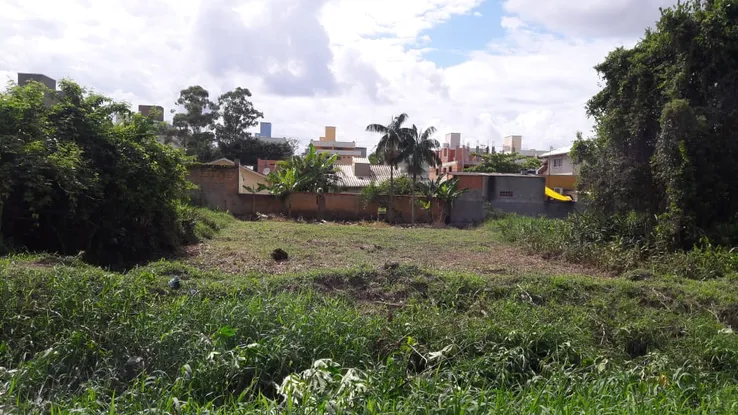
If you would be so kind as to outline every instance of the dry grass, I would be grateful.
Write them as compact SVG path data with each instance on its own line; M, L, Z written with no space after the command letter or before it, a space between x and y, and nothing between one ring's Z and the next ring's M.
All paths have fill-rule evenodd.
M238 222L211 240L191 250L192 256L186 261L199 268L220 270L232 274L256 273L265 274L279 274L363 266L378 267L388 263L417 266L425 269L470 272L483 275L516 275L524 273L597 275L593 269L525 254L521 250L500 241L498 231L491 226L468 230L448 228L436 229L428 227L414 228L402 228L370 223L345 224L329 223L300 223L284 221ZM289 253L289 260L281 263L273 261L269 253L280 247Z

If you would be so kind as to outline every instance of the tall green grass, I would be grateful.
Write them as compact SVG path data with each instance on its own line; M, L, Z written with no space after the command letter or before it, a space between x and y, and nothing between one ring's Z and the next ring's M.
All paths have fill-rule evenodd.
M677 278L640 281L533 275L487 279L476 275L435 273L408 266L392 270L361 269L273 277L256 275L236 277L201 271L178 263L160 262L119 275L77 263L42 263L31 257L9 257L0 262L0 412L7 413L237 413L593 413L735 413L738 403L738 337L726 326L738 318L738 296L728 279L699 282ZM169 290L166 282L175 274L184 281L181 290Z
M624 219L617 223L618 229L604 229L594 225L584 217L574 217L566 220L524 217L515 215L506 215L493 221L487 222L487 226L497 226L506 240L518 244L530 252L550 258L559 258L571 262L591 265L618 273L634 271L674 275L697 280L735 276L738 271L738 254L728 247L712 245L708 240L704 240L691 250L675 252L661 250L647 242L643 230L637 220Z

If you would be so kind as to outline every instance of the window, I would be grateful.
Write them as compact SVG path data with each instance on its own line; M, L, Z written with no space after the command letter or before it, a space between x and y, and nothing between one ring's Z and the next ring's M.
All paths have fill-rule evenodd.
M509 198L513 197L513 192L511 191L500 191L499 194L500 197L504 197Z
M563 158L555 158L553 161L553 166L554 168L558 167L562 167L563 165Z

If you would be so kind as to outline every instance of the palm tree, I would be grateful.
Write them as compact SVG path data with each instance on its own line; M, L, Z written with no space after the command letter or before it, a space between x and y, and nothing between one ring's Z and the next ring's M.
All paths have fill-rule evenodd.
M300 188L296 191L311 192L316 192L319 188L326 191L336 188L340 180L334 165L338 156L325 153L318 153L311 143L306 150L304 156L294 156L287 160L282 160L277 163L278 169L287 169L294 168L297 174L301 179Z
M366 131L381 134L382 136L377 146L376 154L380 155L383 160L390 165L390 187L389 191L390 199L388 216L390 222L393 222L394 171L397 167L397 164L401 161L400 156L402 152L402 147L405 140L403 135L409 129L403 129L402 125L407 120L408 116L405 112L392 118L391 122L387 125L375 124L371 124L366 127Z
M443 181L436 190L436 198L443 202L443 221L445 222L446 218L450 215L451 211L456 200L466 192L466 189L459 189L459 178L455 176L455 178Z
M317 153L312 143L308 148L304 156L294 156L290 159L277 162L278 167L275 172L270 172L267 178L268 185L260 184L257 191L268 190L271 194L280 198L285 206L288 216L291 216L291 194L297 192L316 192L320 189L326 190L337 187L340 182L334 164L338 156L325 153Z
M417 176L424 173L427 165L432 168L441 163L441 161L435 151L440 145L438 141L432 138L432 135L436 133L436 129L432 126L421 132L414 123L412 128L403 129L403 138L405 139L402 146L403 150L399 158L408 164L408 173L412 174L411 191L412 202L411 211L412 224L415 224L415 185L417 181Z

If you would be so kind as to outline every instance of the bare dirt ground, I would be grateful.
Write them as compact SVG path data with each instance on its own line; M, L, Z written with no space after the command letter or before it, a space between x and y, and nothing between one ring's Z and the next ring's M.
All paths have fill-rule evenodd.
M515 275L537 273L552 275L598 275L598 271L585 267L526 254L516 247L500 241L498 231L491 225L465 230L449 228L404 228L372 223L354 224L322 223L302 223L282 221L244 222L231 225L212 240L188 248L189 257L187 262L200 268L216 269L232 274L256 273L277 274L304 272L319 269L342 269L362 266L381 267L389 263L418 266L423 269L474 273L484 275ZM289 256L288 261L276 262L271 257L271 252L278 248L285 250Z

